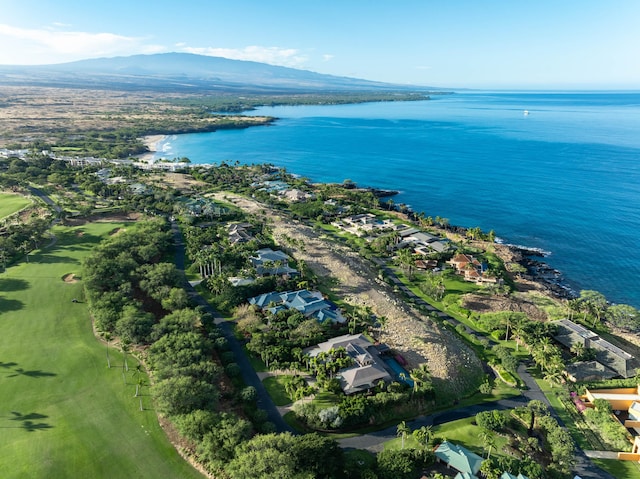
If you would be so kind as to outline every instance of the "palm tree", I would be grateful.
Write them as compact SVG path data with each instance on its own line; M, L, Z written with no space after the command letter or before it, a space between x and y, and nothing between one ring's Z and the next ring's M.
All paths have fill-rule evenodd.
M488 450L487 455L487 459L491 458L490 457L491 449L496 446L495 438L491 431L484 429L478 435L483 444L484 450Z
M424 445L427 449L433 437L433 429L430 425L428 426L422 426L418 429L413 431L413 435L420 443L424 443Z
M406 269L408 278L411 278L412 274L412 270L414 263L414 258L412 253L409 249L401 249L398 253L398 260L404 270L406 266Z
M567 308L569 312L569 320L573 320L574 313L579 312L580 310L580 301L577 297L573 299L569 299L567 302Z
M406 421L403 421L398 424L397 429L397 437L401 437L402 439L401 438L402 449L404 449L404 444L406 435L411 433L411 429L410 428L406 423Z

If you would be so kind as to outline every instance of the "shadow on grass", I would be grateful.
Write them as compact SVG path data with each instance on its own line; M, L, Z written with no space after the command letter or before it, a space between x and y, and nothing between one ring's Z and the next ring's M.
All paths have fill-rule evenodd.
M11 411L11 417L9 417L9 421L15 421L19 424L15 425L5 426L0 426L0 428L8 428L23 429L29 432L33 432L40 430L50 429L54 427L50 424L45 422L35 422L46 418L49 416L33 412L34 413L25 414L15 411Z
M25 376L34 378L49 377L53 377L58 375L55 373L47 372L40 370L30 370L26 371L21 368L17 368L13 370L14 374L9 375L6 377L10 377Z
M3 312L20 310L24 308L24 304L22 301L11 299L7 299L0 297L0 314Z
M30 283L24 279L14 278L0 278L0 292L4 292L25 290L30 287Z
M40 370L26 370L22 368L16 367L19 364L15 362L0 362L0 368L3 368L7 370L7 377L12 378L10 377L24 376L36 378L47 377L54 377L58 375L56 373L48 372Z

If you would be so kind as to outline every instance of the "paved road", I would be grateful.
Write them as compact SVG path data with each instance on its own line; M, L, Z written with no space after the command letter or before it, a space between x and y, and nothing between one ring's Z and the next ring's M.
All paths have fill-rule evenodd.
M295 432L283 419L277 408L270 397L250 362L242 346L236 338L229 323L221 320L218 325L227 341L228 340L230 349L234 354L237 363L240 367L243 380L247 386L253 386L256 390L258 395L257 406L267 412L269 421L274 423L278 432ZM175 262L177 269L182 272L183 282L183 286L194 303L201 306L210 314L215 318L220 318L219 314L206 302L188 282L184 276L185 260L185 248L182 235L177 224L172 222L172 230L175 246Z
M36 196L42 200L46 204L50 206L58 213L62 211L60 207L49 197L45 193L38 189L34 187L29 186L28 188L32 195Z

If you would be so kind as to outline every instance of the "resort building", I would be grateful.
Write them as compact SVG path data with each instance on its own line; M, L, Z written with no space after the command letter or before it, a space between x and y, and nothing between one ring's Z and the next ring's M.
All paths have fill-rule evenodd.
M594 400L601 399L605 400L610 404L612 409L615 413L615 417L623 423L624 427L635 430L632 452L618 452L618 459L623 460L630 460L640 462L640 385L634 388L621 388L594 390L585 389L585 393L582 398L586 405L593 407Z
M557 327L557 332L554 336L554 339L568 348L578 344L582 345L585 348L590 348L596 351L596 360L609 370L613 371L615 375L627 378L634 376L639 365L638 361L633 356L616 346L601 338L595 333L586 328L567 319L553 322ZM603 377L607 376L608 371L605 370Z

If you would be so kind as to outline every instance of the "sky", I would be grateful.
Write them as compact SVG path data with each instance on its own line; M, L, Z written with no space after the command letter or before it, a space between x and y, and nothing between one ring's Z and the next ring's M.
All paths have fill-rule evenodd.
M262 62L328 74L394 83L451 88L536 89L640 89L640 0L396 0L108 0L0 0L0 64L50 64L93 58L169 52L185 52Z

